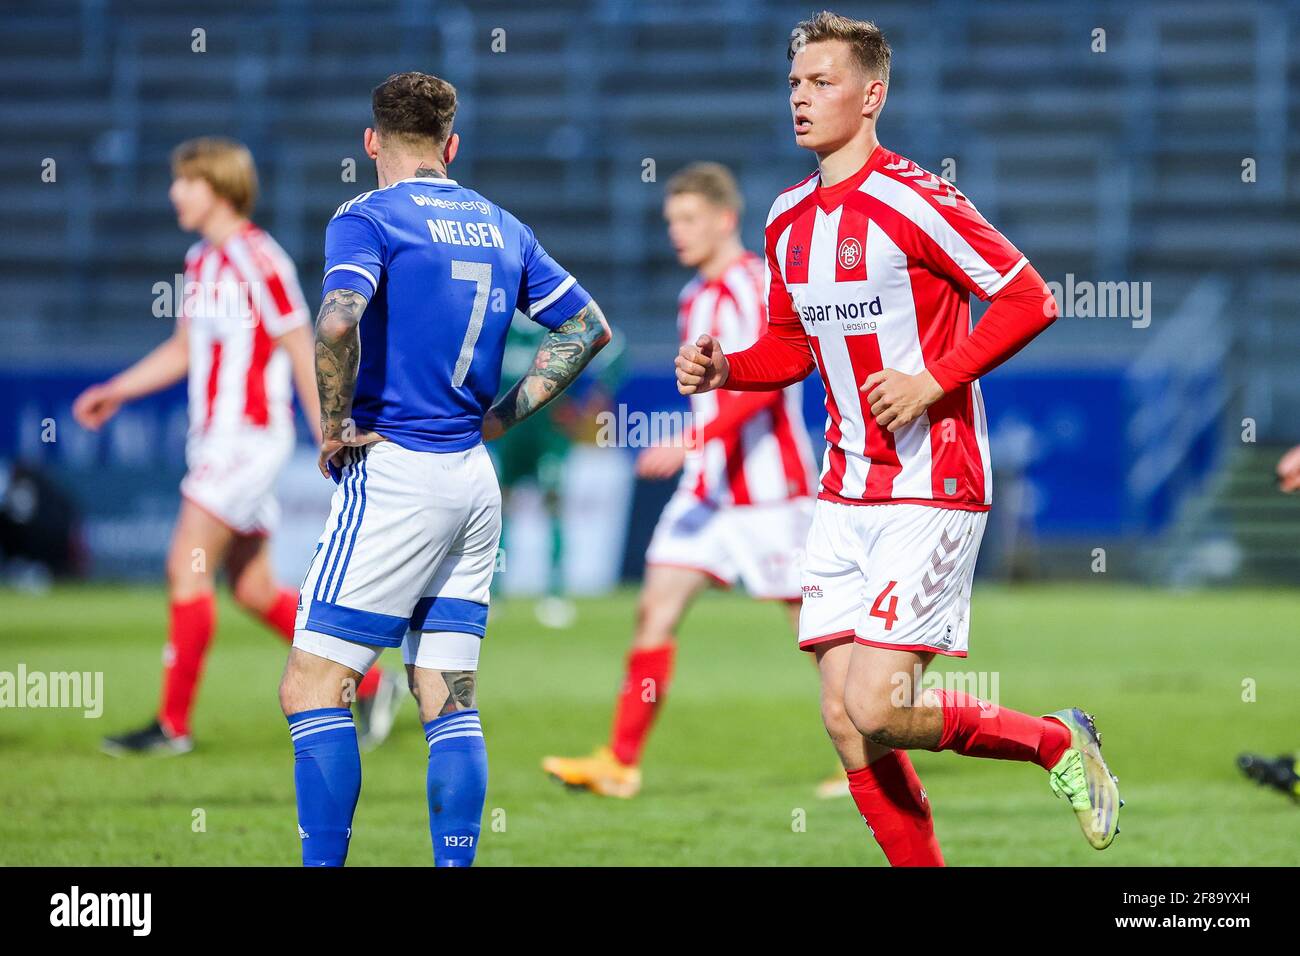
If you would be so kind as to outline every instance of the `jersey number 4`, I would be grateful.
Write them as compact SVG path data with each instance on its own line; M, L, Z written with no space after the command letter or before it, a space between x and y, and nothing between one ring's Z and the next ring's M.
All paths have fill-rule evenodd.
M468 326L452 376L451 383L454 388L463 386L472 361L475 347L482 330L491 287L492 263L451 260L451 278L475 283L475 294Z
M887 585L877 597L868 613L885 621L884 630L889 631L898 618L896 610L898 602L897 596L889 594L896 585L898 581L889 581ZM883 603L888 596L888 604Z

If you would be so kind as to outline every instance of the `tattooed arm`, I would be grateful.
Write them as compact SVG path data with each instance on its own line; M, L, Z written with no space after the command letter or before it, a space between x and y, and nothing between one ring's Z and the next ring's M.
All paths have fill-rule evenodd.
M336 289L327 293L318 314L315 335L315 367L322 437L318 464L323 475L329 476L328 463L345 447L367 444L384 439L373 432L357 432L350 421L360 354L359 322L368 302L367 297L348 289Z
M544 407L568 387L588 363L612 338L611 330L597 304L592 301L556 329L548 333L539 347L531 369L498 401L485 414L482 428L484 440L491 440Z

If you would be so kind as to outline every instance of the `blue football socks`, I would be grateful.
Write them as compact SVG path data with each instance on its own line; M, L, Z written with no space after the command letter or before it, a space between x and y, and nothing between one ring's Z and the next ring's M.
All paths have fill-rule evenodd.
M429 750L427 774L427 792L433 853L436 866L469 866L473 864L478 842L487 784L487 756L478 709L469 709L438 717L424 724Z
M346 860L353 818L361 786L361 766L356 732L351 711L346 708L323 708L299 712L288 717L295 754L295 783L297 799L299 832L302 843L303 866L342 866Z

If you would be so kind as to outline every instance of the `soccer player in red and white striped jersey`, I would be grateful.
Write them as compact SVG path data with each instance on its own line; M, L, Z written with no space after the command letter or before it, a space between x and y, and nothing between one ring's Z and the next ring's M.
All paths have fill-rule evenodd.
M849 776L850 791L891 865L942 865L928 801L905 750L926 749L1036 763L1048 772L1050 788L1068 798L1088 842L1100 850L1118 833L1118 790L1104 763L1092 718L1075 707L1037 718L951 691L920 688L916 679L936 654L966 657L972 575L992 493L986 418L977 378L1007 360L1054 320L1057 308L1040 275L953 185L878 144L875 127L887 94L891 52L875 24L824 12L798 25L790 36L790 104L796 143L818 155L818 171L776 198L766 228L769 330L753 347L736 352L706 333L682 348L676 363L680 391L693 395L721 388L746 393L787 387L818 368L827 391L827 449L804 563L799 646L816 654L822 679L823 719ZM969 295L992 301L980 323L971 329Z
M640 755L671 678L677 625L700 592L714 583L728 588L739 580L753 597L785 602L797 627L799 603L799 560L812 508L812 453L801 410L801 386L796 383L781 391L711 392L691 396L691 434L686 442L645 449L636 463L640 477L663 480L682 472L677 490L660 517L646 556L646 573L639 604L637 625L608 745L586 758L547 757L543 769L567 784L609 796L632 797L641 787ZM696 163L676 175L668 184L665 211L670 238L681 264L698 271L679 298L679 334L686 343L706 334L737 350L754 344L766 330L762 260L742 247L738 230L743 201L730 171L716 163Z
M721 506L762 504L811 497L811 447L802 415L802 388L797 384L781 391L744 393L712 392L691 396L691 419L704 441L687 455L683 449L662 449L668 465L683 467L679 490L693 498ZM706 333L738 350L754 344L766 328L762 258L743 249L718 277L709 278L698 274L683 290L679 300L679 329L681 342L691 342Z
M171 623L158 719L140 730L104 740L107 753L184 753L191 749L190 719L204 658L215 629L215 570L224 565L236 601L288 641L293 639L298 591L278 585L272 572L268 537L279 515L273 484L295 445L291 391L295 386L306 417L319 444L319 414L310 319L293 263L272 237L250 221L258 183L251 153L241 144L216 137L183 142L173 153L173 181L169 194L181 227L203 237L186 254L181 310L171 337L125 371L84 391L73 405L74 416L86 429L99 430L125 403L163 389L188 376L189 424L181 506L167 560ZM381 676L372 676L357 691L369 710Z

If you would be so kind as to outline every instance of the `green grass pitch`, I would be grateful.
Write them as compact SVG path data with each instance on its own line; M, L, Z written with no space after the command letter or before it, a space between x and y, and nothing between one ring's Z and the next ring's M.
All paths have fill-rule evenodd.
M921 752L914 759L934 806L937 831L949 865L1294 865L1299 806L1246 782L1233 766L1236 752L1249 748L1272 754L1300 747L1300 656L1293 651L1300 591L1224 591L1175 594L1101 585L1004 588L978 584L973 608L972 657L942 664L950 670L996 672L1001 705L1038 713L1076 704L1094 712L1127 801L1120 838L1103 854L1087 848L1064 802L1052 797L1043 772L1032 766ZM582 601L575 629L549 632L534 624L529 601L499 602L484 651L479 695L492 770L479 858L480 865L883 865L883 859L849 800L818 801L811 790L836 764L819 723L814 671L793 646L779 610L732 594L712 593L697 605L681 631L677 675L644 761L645 787L634 801L613 801L568 791L544 777L538 766L544 754L584 752L604 739L631 625L635 594ZM69 710L0 709L0 865L294 865L298 861L291 746L275 693L286 647L224 599L194 722L197 750L182 758L117 760L97 752L98 738L147 720L157 699L165 599L158 589L65 588L42 597L0 592L0 671L103 671L105 705L99 720ZM424 794L425 744L409 700L388 745L363 757L364 779L350 856L353 865L426 865L431 860Z

